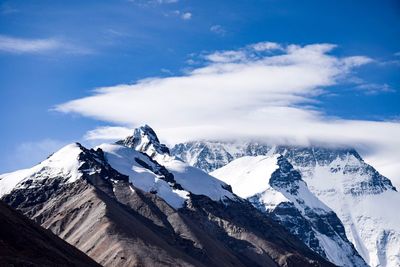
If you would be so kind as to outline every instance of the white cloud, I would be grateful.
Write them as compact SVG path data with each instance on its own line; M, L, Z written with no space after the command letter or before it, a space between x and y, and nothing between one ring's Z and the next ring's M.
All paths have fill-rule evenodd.
M173 72L169 69L165 68L161 68L160 71L165 74L172 75L173 75Z
M186 12L182 14L181 17L183 20L190 20L192 17L192 13L188 12Z
M0 35L0 52L13 53L19 54L26 53L41 53L53 51L61 51L66 53L81 54L87 54L92 52L88 49L74 45L68 43L55 38L39 39L28 39L18 38L2 35Z
M225 28L220 25L213 25L210 27L210 31L216 34L223 36L227 33L225 29Z
M273 42L260 42L258 43L252 45L252 46L254 50L258 51L275 50L279 50L283 49L281 45L277 43Z
M45 51L58 49L60 47L60 43L58 41L51 39L24 39L16 38L0 35L0 50L3 51L13 53L36 53Z
M247 56L245 52L243 51L237 51L232 50L228 51L216 52L205 56L205 60L206 59L215 63L221 63L236 62L243 61L247 60Z
M99 127L90 131L89 131L85 134L84 139L89 141L94 140L117 140L122 139L132 134L133 133L133 129L128 128L124 127L106 126L107 127Z
M365 94L370 95L375 95L381 93L392 93L396 91L389 85L385 83L386 84L367 83L363 83L361 84L356 86L356 88L364 92Z
M184 20L190 20L192 17L192 13L190 12L183 12L179 10L176 10L163 14L167 17L171 16L178 17Z
M91 96L67 102L56 107L60 112L75 113L101 120L133 127L147 123L155 128L163 140L170 143L199 138L259 138L278 143L304 144L308 143L350 145L363 150L365 155L373 156L372 152L378 152L396 159L395 163L400 162L400 124L396 122L383 122L360 120L351 120L327 117L322 110L314 109L315 97L329 90L329 86L334 85L342 81L352 73L356 67L372 62L368 57L361 56L343 57L332 56L330 52L336 47L330 44L315 44L303 46L293 45L283 46L275 52L258 50L252 45L236 50L217 52L205 56L206 62L204 66L195 69L182 76L163 78L151 78L129 85L125 84L96 89L95 93ZM400 172L395 178L400 182Z

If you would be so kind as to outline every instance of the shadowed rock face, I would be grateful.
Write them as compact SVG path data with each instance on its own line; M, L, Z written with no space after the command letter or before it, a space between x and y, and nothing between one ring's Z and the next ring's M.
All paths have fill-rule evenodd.
M73 183L62 183L63 177L50 177L38 181L37 186L16 188L2 198L5 202L21 211L26 215L82 251L104 266L334 266L309 249L280 226L255 208L247 201L214 201L206 196L190 194L184 208L174 209L158 195L142 191L130 184L127 177L117 172L105 161L101 151L88 150L82 147L82 152L79 157L81 177ZM169 179L173 182L173 175L169 173ZM161 171L157 175L165 176Z
M341 173L345 175L363 176L365 178L361 181L358 181L351 184L348 189L346 189L345 194L349 194L355 196L355 197L365 195L375 195L380 194L386 191L396 191L390 180L382 175L371 166L365 163L359 154L353 149L333 149L314 147L315 148L293 147L282 147L277 147L277 152L282 154L297 168L306 174L311 170L317 166L329 166L332 173ZM335 162L348 162L349 158L353 160L355 164L335 165Z
M301 176L299 172L293 169L293 166L289 163L287 159L281 156L280 156L277 163L279 167L275 172L273 172L269 181L271 185L271 186L283 189L293 195L297 195L298 194L299 186L299 182L301 182Z
M228 206L211 200L203 196L193 196L187 207L178 211L172 208L156 195L142 192L123 181L116 184L113 189L113 195L108 194L85 181L78 181L59 190L42 203L30 203L29 196L34 194L32 189L20 190L5 197L5 201L14 204L12 196L23 195L28 198L16 207L47 228L84 252L104 266L300 266L332 266L314 254L276 224L267 219L246 202L242 203L232 203Z
M43 228L10 207L0 201L0 266L94 266L101 266L77 249L55 235L50 231Z
M225 143L217 141L209 141L201 142L194 141L190 142L177 144L171 148L171 154L178 157L193 166L201 169L208 173L224 166L235 159L245 156L251 156L266 155L271 150L271 146L257 143L255 142L239 144L231 143Z
M348 262L345 264L352 266L368 266L357 252L354 247L349 241L346 236L344 226L333 211L326 212L322 212L306 206L301 215L293 203L280 203L277 208L269 212L273 217L312 249L322 256L328 259L327 252L322 247L316 235L323 235L329 238L339 245L340 249L347 253ZM292 164L283 156L279 156L277 163L279 167L271 176L269 182L272 187L276 189L283 190L294 196L299 196L295 199L300 205L304 205L304 201L299 193L301 183L305 188L307 187L301 177L300 172L294 169Z
M26 196L26 201L17 205L16 207L47 228L84 252L104 266L161 266L165 264L180 266L191 265L192 259L164 240L159 237L156 227L141 215L118 202L115 198L86 181L83 180L61 188L41 203L30 202L29 195L36 195L33 189L19 190L13 194ZM4 199L12 205L16 204L12 193Z
M160 143L158 138L156 134L153 129L149 125L145 125L134 130L133 136L129 136L123 140L116 142L118 144L135 149L136 150L141 151L151 157L157 154L169 154L170 152L168 147Z
M249 157L240 158L222 168L211 173L226 183L231 183L233 191L243 198L247 198L252 204L266 216L273 219L302 241L307 246L328 260L340 266L352 267L356 266L363 267L367 266L346 236L344 228L340 221L333 211L318 199L310 192L299 171L295 170L286 158L280 155Z
M304 210L303 214L298 213L294 205L286 203L279 204L271 214L278 221L307 244L311 248L322 256L330 257L321 249L321 244L325 243L329 249L339 238L355 247L347 255L361 256L366 263L371 266L399 266L400 262L399 257L400 224L398 218L386 210L396 210L396 205L400 200L400 196L391 181L365 162L359 154L352 148L282 146L267 144L214 141L194 141L186 143L178 144L171 148L171 154L183 159L191 165L201 168L207 172L211 172L245 156L265 156L282 155L301 175L302 180L307 183L307 187L311 193L330 208L332 212L322 215L311 209ZM272 186L289 189L288 193L295 198L297 189L295 181L289 179L297 177L289 175L282 179L272 179ZM309 232L311 227L330 238L322 242L317 242L318 236ZM258 201L259 195L248 199L260 210L265 209L264 204ZM336 232L336 240L331 237ZM337 256L345 254L337 252Z

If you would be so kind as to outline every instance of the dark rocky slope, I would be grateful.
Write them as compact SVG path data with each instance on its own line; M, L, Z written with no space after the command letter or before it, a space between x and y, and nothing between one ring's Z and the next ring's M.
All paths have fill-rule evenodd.
M64 148L62 155L58 154L44 162L3 197L4 201L81 250L104 266L334 266L308 248L300 241L271 219L255 208L246 200L238 198L222 201L216 201L206 196L189 193L188 198L182 208L173 208L154 191L145 192L132 185L131 178L118 172L109 165L101 149L89 150L78 144ZM171 190L175 190L174 175L150 158L149 154L141 153L141 158L152 164L142 164L147 172L157 173L158 178L169 182ZM65 177L59 174L60 162L62 166L64 155L70 156L77 152L76 163L68 162L72 166L79 166L77 172L71 167L73 177ZM139 172L135 179L144 179Z
M0 266L94 266L101 266L77 249L55 235L52 232L41 227L7 205L0 201Z
M29 199L36 194L30 189L16 191L5 197L4 200L24 212L39 223L84 252L104 266L333 266L319 257L286 232L278 225L268 219L246 202L241 203L233 202L227 206L203 196L193 196L186 208L176 211L156 195L143 192L122 181L118 182L110 192L114 191L112 196L89 182L82 180L61 188L42 203L35 203L35 199ZM25 201L16 203L22 196L26 196Z

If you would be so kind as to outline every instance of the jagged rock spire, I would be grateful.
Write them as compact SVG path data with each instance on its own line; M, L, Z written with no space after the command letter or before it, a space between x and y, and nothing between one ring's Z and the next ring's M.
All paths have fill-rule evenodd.
M277 165L280 167L272 173L271 177L269 182L271 186L276 187L282 188L286 190L292 194L297 195L299 187L298 182L302 181L301 175L298 171L294 169L292 164L288 160L288 159L281 155L277 160Z
M133 135L128 137L123 140L118 141L117 144L123 145L144 153L151 157L153 157L158 154L158 155L171 154L167 146L163 144L161 144L156 134L152 128L147 125L145 125L135 129Z

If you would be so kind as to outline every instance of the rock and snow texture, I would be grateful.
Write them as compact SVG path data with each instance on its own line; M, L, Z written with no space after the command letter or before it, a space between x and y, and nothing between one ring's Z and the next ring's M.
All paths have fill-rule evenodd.
M121 173L129 176L129 181L136 187L146 192L150 192L155 193L161 197L174 208L179 208L183 206L185 202L189 197L189 192L183 189L173 178L169 180L160 172L156 171L162 168L158 164L145 155L131 148L115 144L104 144L99 146L99 147L104 153L108 163L116 170Z
M193 142L183 143L175 145L171 150L171 154L180 158L192 166L199 168L207 172L210 172L226 165L234 159L246 156L251 156L266 155L271 148L270 146L259 143L222 142L216 141L205 141L197 142Z
M341 234L340 225L328 210L333 210L343 223L347 237L354 245L361 256L372 266L400 266L400 224L396 206L400 201L399 194L388 180L364 162L354 150L342 149L302 148L264 145L256 143L241 144L212 142L194 142L177 146L170 150L159 142L157 137L150 127L146 126L136 130L132 136L115 144L103 145L99 149L89 150L77 143L66 146L33 168L0 175L0 196L9 195L13 203L22 201L25 195L11 193L15 191L34 192L34 202L41 201L50 195L83 179L95 184L106 191L111 190L122 181L132 185L129 190L133 192L138 188L159 196L175 209L185 207L192 197L204 195L215 201L220 202L240 200L231 191L228 184L232 184L238 195L250 199L259 209L274 210L270 214L277 220L286 223L286 227L292 227L294 234L301 229L314 234L300 236L305 243L319 253L336 262L340 257L343 261L350 256L344 252L339 255L332 255L332 251L346 251L339 241L347 238ZM226 165L235 159L242 158L249 161L239 165L225 181L225 183L177 159L189 160L190 164L211 171ZM253 166L248 175L257 171L271 174L267 183L262 183L259 176L254 182L261 191L253 194L253 187L248 187L249 183L234 179L236 173L240 173L241 165ZM277 160L278 155L283 155L293 167L301 173L301 178L291 175L286 177L293 179L274 179L272 174L284 169ZM321 221L333 229L329 235L320 229L315 230L315 224L320 225ZM258 162L252 160L263 154L266 160ZM325 249L330 246L336 249ZM326 206L321 208L323 202Z
M299 149L292 152L282 149L282 151L302 173L311 191L320 199L336 212L345 227L347 236L353 243L360 254L370 266L400 266L400 217L397 212L400 201L400 195L387 178L381 175L372 167L364 162L355 150L344 150L332 151L325 149Z
M4 195L11 192L11 190L15 189L28 188L38 186L41 182L45 182L49 178L58 178L64 183L71 183L77 180L82 176L82 172L78 170L82 164L79 160L79 155L83 152L82 148L79 144L75 143L64 147L39 164L31 168L17 171L0 175L0 196Z
M163 144L161 144L156 134L150 126L146 125L135 129L133 135L128 137L123 140L118 141L117 144L132 148L143 153L144 153L153 158L153 157L163 155L169 155L169 149Z
M8 204L78 248L104 266L331 266L333 265L311 250L276 222L252 206L249 202L234 195L227 184L175 158L155 143L158 139L146 135L146 127L138 129L142 141L139 146L119 143L103 145L95 149L87 149L79 144L68 145L35 167L22 171L1 175L0 186L3 192L2 200ZM136 141L132 136L131 140L135 145Z
M233 161L225 166L210 173L212 175L231 185L234 193L241 197L249 199L256 207L272 216L312 249L338 266L366 266L366 264L356 251L353 246L346 238L343 227L334 213L308 190L306 183L302 180L299 172L294 169L287 159L277 154L263 156L244 156Z
M102 144L94 150L89 150L77 143L71 144L64 147L39 164L31 168L4 174L0 176L0 196L10 193L13 189L25 189L37 187L49 183L49 180L55 179L61 184L73 183L81 178L84 174L93 175L97 171L96 163L116 170L121 174L128 176L132 185L146 192L156 193L175 209L183 207L190 194L205 195L216 201L238 198L231 193L228 185L204 172L170 156L168 148L158 143L158 138L150 127L146 126L135 130L134 138L127 138L136 143L136 138L140 136L139 145L130 147L129 143L125 145L111 144ZM88 153L92 156L95 164L84 166ZM158 160L160 163L152 159L149 155ZM143 133L143 129L148 130Z
M141 187L138 183L144 180L135 173L131 173L140 166L134 158L139 158L140 162L145 162L146 165L151 166L153 169L162 166L171 176L174 181L181 190L176 190L173 192L183 200L187 199L188 192L198 195L205 195L216 201L228 199L234 200L237 197L232 194L228 185L203 171L190 165L185 162L170 155L169 149L164 145L159 143L159 140L155 133L148 125L135 129L134 134L124 140L119 141L114 145L101 145L100 147L105 153L110 165L122 173L128 175L135 186ZM144 158L143 154L149 156L148 160ZM159 195L164 198L166 195ZM137 156L142 154L142 158ZM169 197L165 199L168 201Z
M312 194L334 211L344 226L347 238L351 241L359 253L370 266L389 267L400 266L400 217L397 213L397 206L400 201L400 195L392 185L389 179L381 175L371 166L365 163L356 151L349 149L324 148L312 147L306 148L287 146L276 146L254 143L240 143L209 141L196 141L177 145L170 150L172 154L185 160L194 166L198 166L209 172L217 169L238 158L245 156L251 156L281 154L299 171ZM273 196L271 204L275 206L276 196Z

